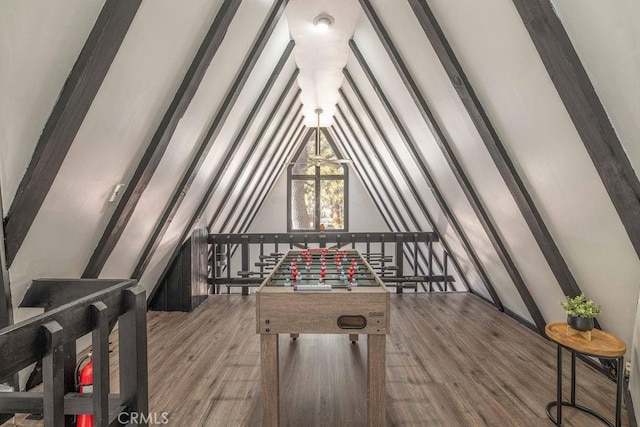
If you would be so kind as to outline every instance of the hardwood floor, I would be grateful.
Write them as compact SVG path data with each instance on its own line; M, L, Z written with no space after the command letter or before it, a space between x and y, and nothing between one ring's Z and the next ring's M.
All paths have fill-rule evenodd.
M387 339L387 422L391 426L552 426L545 413L545 405L555 398L555 346L474 296L461 294L391 294L392 316L391 333ZM168 412L169 426L259 426L261 421L259 339L255 331L255 308L253 296L214 295L191 314L149 312L148 327L150 412ZM352 345L347 336L301 335L297 341L280 335L281 419L283 426L363 426L366 419L366 338ZM577 401L613 419L615 384L578 360ZM566 408L563 412L563 426L599 426L595 419ZM26 422L16 416L16 425L39 425L31 421ZM569 357L566 353L564 373L569 374ZM565 394L569 397L569 378L565 375ZM629 424L624 407L624 426Z

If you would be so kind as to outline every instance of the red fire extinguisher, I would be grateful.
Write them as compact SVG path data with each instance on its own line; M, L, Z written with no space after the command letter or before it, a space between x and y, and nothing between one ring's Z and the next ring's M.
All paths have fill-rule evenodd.
M77 364L75 370L76 390L81 393L86 393L93 392L93 363L92 354L90 353L83 357ZM93 415L87 414L77 415L77 427L93 427ZM82 366L85 361L89 361Z

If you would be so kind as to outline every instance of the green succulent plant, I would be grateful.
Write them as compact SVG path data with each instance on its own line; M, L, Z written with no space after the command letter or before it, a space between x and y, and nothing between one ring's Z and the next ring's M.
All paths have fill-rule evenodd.
M569 316L573 317L590 318L594 318L601 314L601 307L592 300L587 300L583 292L579 295L573 298L566 295L566 301L559 303Z

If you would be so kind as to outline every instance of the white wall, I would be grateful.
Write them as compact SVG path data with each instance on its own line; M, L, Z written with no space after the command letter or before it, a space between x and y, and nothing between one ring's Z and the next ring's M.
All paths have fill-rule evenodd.
M604 310L600 320L604 328L630 343L635 316L640 264L622 224L541 60L521 19L512 3L495 0L480 2L461 0L432 0L429 4L462 67L578 284L587 295L603 305ZM487 209L535 300L547 321L561 320L565 315L558 303L563 299L563 293L497 169L408 4L375 0L374 6L451 143L463 167ZM376 72L389 71L378 78L410 129L424 133L421 118L413 119L403 86L393 75L386 53L374 45L379 44L367 23L359 26L354 37ZM436 180L461 219L462 224L491 275L495 275L501 267L483 231L468 214L455 192L449 190L457 185L442 169L444 162L435 155L428 157L429 166L434 168ZM508 308L522 315L522 303L511 280L493 280ZM636 64L638 48L626 42L620 45L621 65ZM630 110L637 116L637 95L616 103L622 112ZM630 29L629 18L619 22L629 38L638 31ZM585 36L590 30L589 19L582 18L585 24L577 25ZM599 21L602 31L610 31L617 26ZM581 11L584 2L568 2ZM593 1L605 9L608 3ZM636 82L629 82L633 93ZM620 77L628 80L625 70Z
M618 0L614 2L603 0L594 0L586 2L578 0L552 0L552 4L564 27L614 128L637 174L640 172L640 144L637 139L640 134L640 29L638 22L640 15L640 2L633 0ZM632 371L630 385L630 392L635 405L637 422L640 422L640 380L638 379L640 370L640 313L630 308L630 312L635 314L635 328L628 347L631 351L627 356L632 362ZM640 284L640 277L636 276L634 282L636 295ZM629 304L637 300L631 291L628 298Z

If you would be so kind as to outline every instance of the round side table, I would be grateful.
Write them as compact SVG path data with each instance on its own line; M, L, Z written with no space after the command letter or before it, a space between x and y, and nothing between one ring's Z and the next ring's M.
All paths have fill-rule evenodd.
M614 360L616 361L617 383L615 420L615 427L621 426L622 399L624 379L624 355L626 351L626 344L618 338L610 334L597 329L592 330L592 340L588 341L580 335L567 336L567 323L563 322L546 324L545 333L550 339L557 344L557 399L546 405L546 414L557 426L561 426L562 418L562 406L572 407L589 414L599 419L609 426L614 427L612 423L602 415L589 408L576 404L575 395L575 380L576 354ZM563 401L562 394L562 348L571 351L571 401ZM553 417L550 411L553 406L557 407L556 417Z

